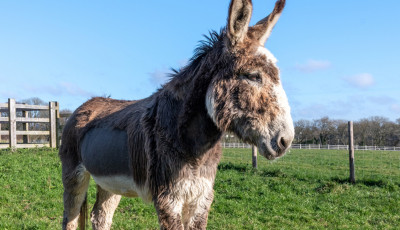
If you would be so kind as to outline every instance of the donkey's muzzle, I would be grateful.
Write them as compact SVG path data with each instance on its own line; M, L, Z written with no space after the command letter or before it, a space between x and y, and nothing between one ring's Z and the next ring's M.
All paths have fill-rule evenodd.
M269 160L273 160L282 156L283 156L290 147L292 142L292 139L283 137L279 137L271 141L265 140L261 142L258 146L260 154L267 158Z

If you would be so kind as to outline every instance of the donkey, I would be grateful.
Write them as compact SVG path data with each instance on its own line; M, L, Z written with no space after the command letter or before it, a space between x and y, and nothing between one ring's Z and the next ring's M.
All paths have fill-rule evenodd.
M258 146L260 154L271 160L283 155L290 146L294 136L294 129L287 98L281 84L276 58L264 46L285 5L285 0L278 0L272 13L250 28L249 23L252 12L252 0L231 0L227 26L218 33L213 31L207 40L198 48L187 66L172 74L171 80L149 97L141 100L129 101L98 97L90 99L78 108L69 119L64 129L59 154L62 164L62 177L64 188L64 206L63 229L76 229L80 215L81 229L85 227L86 195L91 175L97 185L97 196L91 215L92 229L110 229L114 212L122 196L131 197L140 197L146 201L154 203L161 229L206 229L208 214L213 198L213 187L221 152L220 140L224 131L233 132L245 142Z

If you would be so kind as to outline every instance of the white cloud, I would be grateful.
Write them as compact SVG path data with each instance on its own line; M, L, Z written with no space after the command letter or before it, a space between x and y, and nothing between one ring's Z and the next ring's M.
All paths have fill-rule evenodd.
M3 100L7 100L7 98L18 98L20 96L19 93L12 90L2 90L1 88L0 95L0 99ZM5 101L0 101L0 103L2 103Z
M358 110L364 102L357 100L356 101L343 99L344 100L337 100L327 101L323 103L316 102L307 104L299 108L294 108L292 114L296 114L296 117L303 119L315 119L320 118L326 116L334 118L348 119L349 114L353 113L353 111Z
M400 114L400 104L392 104L390 108L393 112L398 113Z
M150 79L151 83L157 86L159 86L165 83L169 80L168 70L166 69L156 69L154 72L150 73Z
M368 99L369 101L378 105L383 105L392 104L397 101L395 100L397 99L388 96L382 95L378 96L372 96L368 97Z
M164 68L159 68L154 70L153 72L149 73L150 77L150 82L157 87L166 83L170 80L171 74L173 72L171 69L163 67ZM178 62L178 68L173 67L175 68L174 69L179 71L182 68L188 65L189 63L189 59L183 59L179 61Z
M61 82L60 81L59 86L61 89L62 87L66 94L76 96L80 96L89 97L93 96L93 93L91 93L85 90L74 84L67 82Z
M374 77L371 74L367 73L361 73L363 74L359 74L343 78L346 82L352 86L363 89L365 89L374 85L375 83Z
M24 86L25 90L31 93L47 93L56 96L66 95L73 96L86 97L90 97L94 96L94 94L79 87L79 86L69 82L59 82L59 83L52 85L44 85L38 86L28 85Z
M178 62L179 68L181 68L187 66L189 63L189 59L183 59Z
M316 71L329 69L332 65L330 61L320 60L316 60L310 59L305 63L301 64L297 64L295 65L295 69L301 72L305 73L309 73L316 72Z

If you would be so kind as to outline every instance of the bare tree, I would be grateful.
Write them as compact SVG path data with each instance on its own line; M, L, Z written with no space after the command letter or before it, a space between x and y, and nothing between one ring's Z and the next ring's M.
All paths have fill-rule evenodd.
M69 109L64 109L59 112L60 116L59 122L60 128L59 126L60 130L62 130L66 123L69 117L72 115L73 111Z
M310 141L312 141L313 137L312 123L310 121L306 120L299 120L294 123L295 129L295 142L301 144L307 143Z
M17 103L32 105L48 105L48 103L37 97L30 97L32 98L24 99ZM49 116L49 111L47 110L33 110L28 112L28 117L35 118L48 118ZM47 123L28 123L28 126L29 130L38 130L42 131L49 130L51 126ZM40 143L49 141L49 136L44 136L41 135L37 136L29 136L30 142L36 143ZM16 114L18 115L16 116L22 116L22 112L20 112ZM17 126L17 128L21 128L22 126L23 124L19 123L20 127Z
M333 121L328 118L330 117L322 117L324 118L314 120L314 126L316 129L314 133L318 135L319 143L322 144L330 144L330 142L334 137L335 127Z
M337 144L341 145L345 145L348 144L348 125L346 121L342 120L337 120L335 121L336 125L336 135L335 139L337 140Z
M24 99L17 103L32 105L48 105L48 103L47 103L41 99L37 97L31 97L33 98ZM47 111L30 111L29 113L29 117L36 118L48 118L49 116L49 112Z

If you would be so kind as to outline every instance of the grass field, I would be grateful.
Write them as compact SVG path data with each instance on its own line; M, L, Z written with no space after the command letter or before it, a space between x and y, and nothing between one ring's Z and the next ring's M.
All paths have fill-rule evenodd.
M281 159L271 162L259 157L259 168L255 170L251 168L251 154L249 149L225 149L223 158L219 166L215 187L215 197L209 217L208 229L399 229L400 219L400 152L356 151L356 175L357 183L354 185L347 183L348 174L348 156L346 151L326 150L293 150ZM62 199L61 166L57 156L57 151L49 149L29 149L12 153L7 150L0 150L0 229L59 229L62 218ZM113 229L158 229L157 217L153 205L144 203L139 199L123 198L114 216ZM88 194L90 206L94 204L95 192L93 181Z

